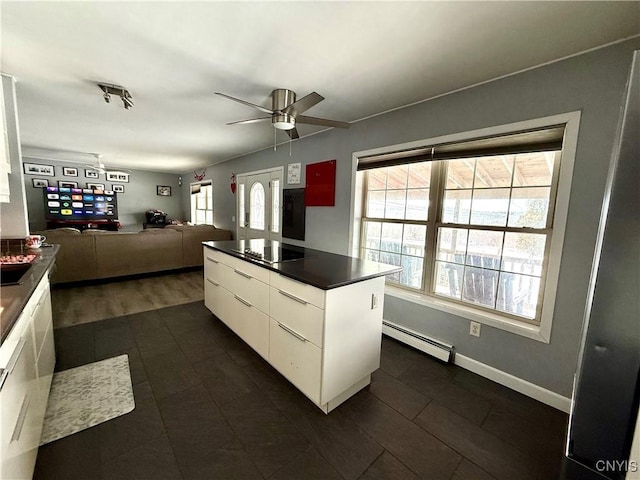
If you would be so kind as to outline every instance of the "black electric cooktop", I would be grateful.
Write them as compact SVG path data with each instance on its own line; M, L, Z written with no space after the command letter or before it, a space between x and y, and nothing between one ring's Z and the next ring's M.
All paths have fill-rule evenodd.
M303 249L298 250L293 248L278 246L279 247L261 246L256 246L252 245L252 248L247 248L243 250L233 250L249 259L271 264L293 261L308 258Z

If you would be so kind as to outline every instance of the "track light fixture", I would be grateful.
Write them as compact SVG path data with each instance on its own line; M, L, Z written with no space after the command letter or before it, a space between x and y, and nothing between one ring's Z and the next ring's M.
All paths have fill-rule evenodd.
M102 90L103 94L103 98L106 103L110 103L111 99L111 95L116 95L120 97L123 103L124 108L128 110L134 106L133 100L130 92L121 86L109 84L98 84L98 87Z

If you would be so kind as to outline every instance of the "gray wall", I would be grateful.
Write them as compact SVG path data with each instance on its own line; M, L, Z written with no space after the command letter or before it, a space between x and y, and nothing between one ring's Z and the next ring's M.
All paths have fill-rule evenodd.
M612 151L617 124L634 49L640 48L640 40L635 39L366 120L353 125L347 130L336 129L294 142L292 157L286 144L276 152L269 149L207 168L207 178L214 181L215 225L233 230L234 200L228 185L231 172L240 173L299 162L306 164L337 158L336 207L308 207L306 219L306 246L345 254L349 252L351 163L353 152L578 110L582 111L568 219L550 344L542 343L484 325L481 338L470 337L468 320L389 296L385 296L385 318L454 345L459 353L570 398L582 323L608 164ZM183 205L187 216L188 195L185 191Z
M132 231L141 231L145 210L156 209L166 212L169 218L181 218L182 208L182 200L181 189L178 185L178 175L166 173L130 170L129 183L106 181L105 174L100 174L98 179L85 178L85 165L69 162L52 161L23 157L23 162L50 165L55 165L55 177L46 177L35 175L24 175L24 182L26 193L29 221L29 230L33 232L45 229L44 203L42 189L33 187L32 179L41 178L49 180L49 186L58 186L58 180L77 182L80 188L86 188L87 182L105 184L105 189L110 189L113 183L124 184L125 193L118 194L118 217L123 226L123 230ZM156 185L167 185L172 187L172 196L156 196ZM73 167L78 169L78 177L62 176L62 167Z
M13 77L2 75L3 88L8 136L8 146L12 172L9 176L10 203L0 203L0 237L5 238L24 238L28 233L26 201L22 177L22 168L20 158L20 147L18 119L15 106L16 102Z

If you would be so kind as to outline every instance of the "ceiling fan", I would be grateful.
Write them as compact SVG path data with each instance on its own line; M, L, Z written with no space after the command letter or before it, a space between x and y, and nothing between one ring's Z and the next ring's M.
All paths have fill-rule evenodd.
M305 116L301 114L315 105L325 98L315 92L311 93L296 101L296 93L287 89L276 89L271 92L272 105L271 109L254 104L219 92L214 92L218 95L239 103L255 108L270 115L267 116L227 123L227 125L247 124L261 122L270 120L273 126L277 129L286 131L291 139L298 139L299 135L296 128L296 123L308 124L331 127L348 128L349 124L344 122L313 117Z
M121 173L130 173L130 171L128 170L110 168L105 165L102 159L104 155L98 154L94 154L96 160L94 163L85 165L87 168L96 171L100 174L105 174L106 172Z

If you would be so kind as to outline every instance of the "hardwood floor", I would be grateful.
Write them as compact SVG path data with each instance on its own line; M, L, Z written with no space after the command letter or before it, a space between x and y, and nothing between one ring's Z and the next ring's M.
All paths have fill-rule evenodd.
M96 285L54 290L57 308L53 319L59 327L69 320L80 324L54 330L58 371L126 353L129 357L136 408L129 414L41 447L38 456L34 479L194 479L338 479L554 480L558 478L568 418L565 414L454 365L446 365L384 336L380 369L372 374L372 383L327 416L205 308L202 301L184 302L191 295L202 294L202 271ZM108 312L127 312L105 320L88 320L99 307ZM173 306L156 308L153 301L179 303ZM146 298L143 306L126 297L133 292L135 299Z
M203 275L202 269L188 271L172 272L133 278L117 279L100 282L93 282L82 285L75 284L58 286L54 285L52 289L52 305L54 328L60 328L172 306L204 300Z

